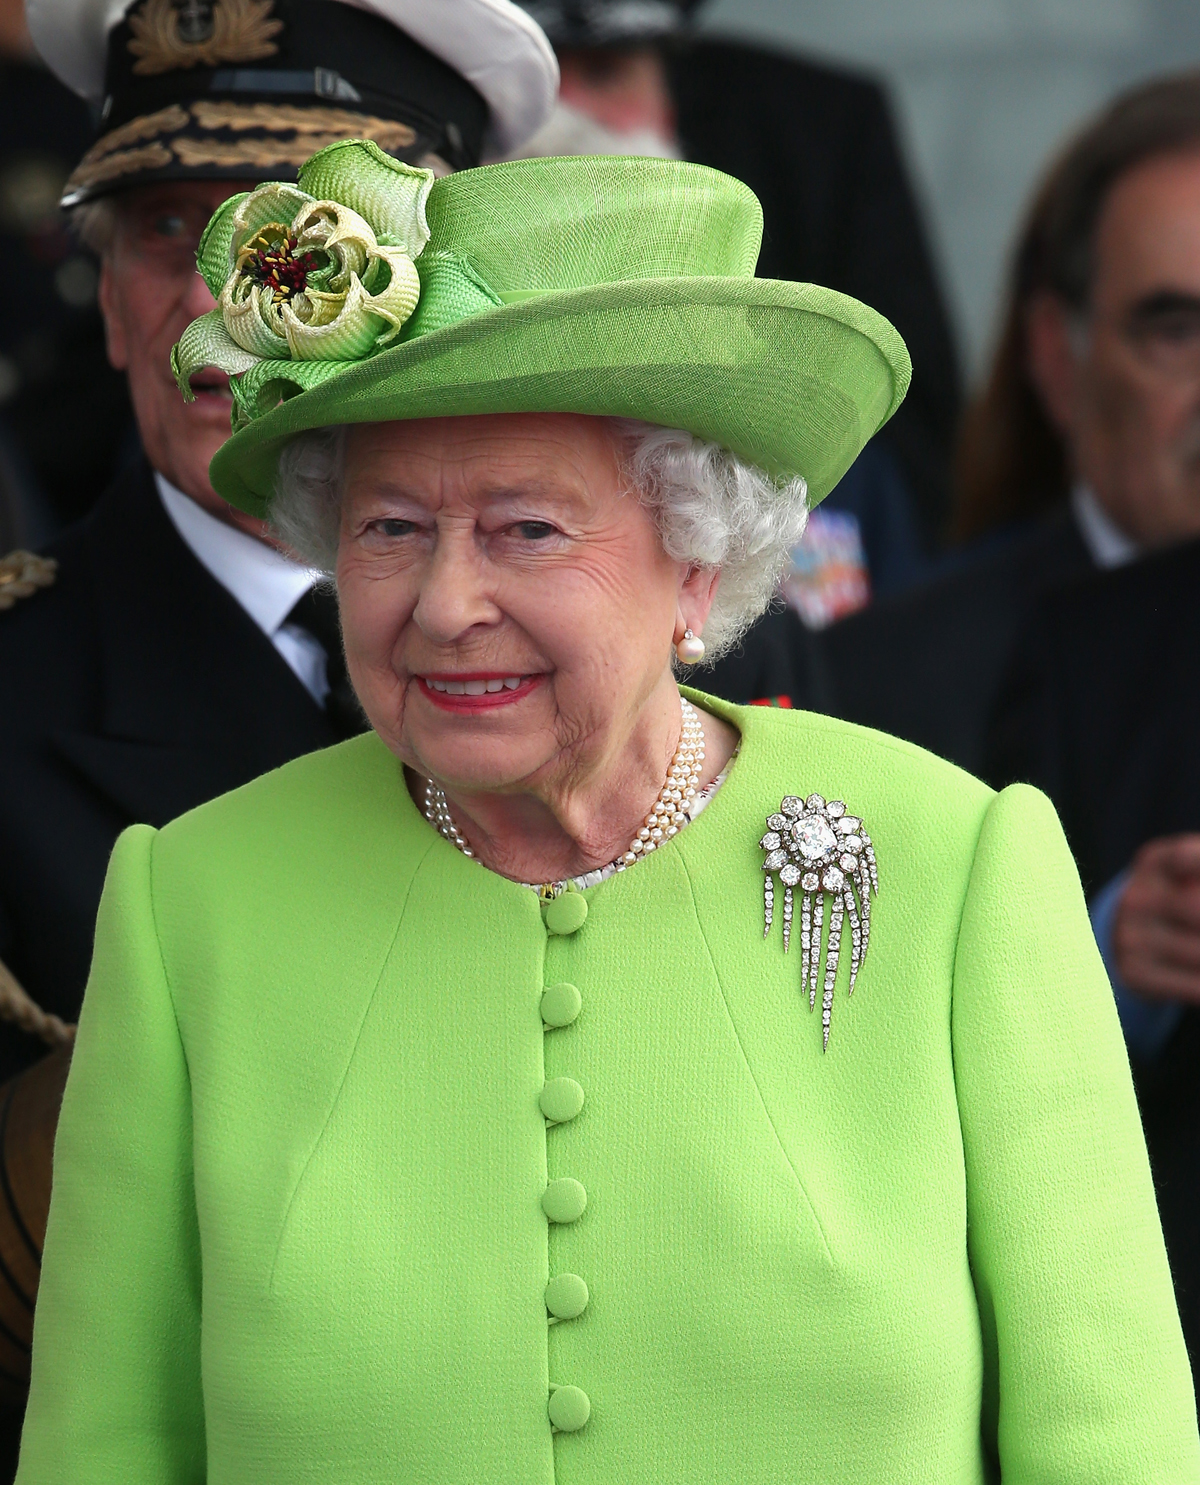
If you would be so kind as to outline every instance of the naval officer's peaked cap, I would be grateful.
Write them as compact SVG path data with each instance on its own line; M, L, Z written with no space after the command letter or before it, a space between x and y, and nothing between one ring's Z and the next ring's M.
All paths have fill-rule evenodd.
M288 178L317 150L340 139L366 138L408 163L429 165L439 173L476 164L483 150L511 151L536 131L549 114L557 88L557 63L543 31L510 0L150 0L28 0L28 20L36 47L50 68L97 110L99 136L68 181L62 204L72 206L125 187L168 180Z

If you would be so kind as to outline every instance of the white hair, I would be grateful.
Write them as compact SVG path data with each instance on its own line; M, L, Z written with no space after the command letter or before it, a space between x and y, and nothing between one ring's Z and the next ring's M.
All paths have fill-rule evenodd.
M713 443L703 441L687 432L630 420L610 419L628 486L654 518L666 554L674 560L721 574L716 594L703 631L707 662L727 652L770 604L808 520L807 489L804 479L777 481ZM346 428L333 426L300 433L287 444L280 457L271 520L278 535L305 562L328 575L333 573L338 545Z
M82 204L72 209L68 218L69 224L77 239L98 257L105 258L111 250L116 236L119 208L113 197L103 197Z

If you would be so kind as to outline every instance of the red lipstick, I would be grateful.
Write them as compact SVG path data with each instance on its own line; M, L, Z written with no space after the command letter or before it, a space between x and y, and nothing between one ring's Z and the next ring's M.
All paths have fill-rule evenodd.
M516 687L503 686L499 689L476 694L446 691L435 686L436 682L463 685L469 682L484 683L513 679L512 674L503 672L473 672L469 673L435 673L417 677L420 693L440 709L461 715L496 709L524 699L543 679L543 675L524 675Z

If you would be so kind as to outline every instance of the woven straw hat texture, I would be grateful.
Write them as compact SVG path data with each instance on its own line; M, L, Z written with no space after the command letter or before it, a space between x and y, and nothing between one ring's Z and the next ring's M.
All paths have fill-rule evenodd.
M627 417L688 430L778 477L804 476L814 504L826 495L903 398L912 371L901 337L883 317L857 301L822 287L753 278L762 232L761 208L747 186L705 166L642 158L530 159L463 172L437 181L427 203L431 238L418 261L423 296L403 341L301 392L287 383L288 363L278 363L282 380L264 386L264 410L220 449L211 467L214 486L234 505L260 515L269 507L280 449L298 431L326 425L480 413L559 411ZM464 264L493 294L467 305L434 284L442 268Z

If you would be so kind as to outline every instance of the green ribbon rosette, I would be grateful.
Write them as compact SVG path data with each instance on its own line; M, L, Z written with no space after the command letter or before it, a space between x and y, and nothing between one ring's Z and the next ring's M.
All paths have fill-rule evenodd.
M185 400L194 400L189 379L202 368L217 367L231 375L235 430L283 398L305 391L396 342L411 319L423 291L416 263L430 238L425 206L434 181L433 172L401 163L367 140L335 143L311 157L300 172L298 186L276 181L230 198L213 216L198 246L197 266L219 306L189 325L172 352L172 369ZM480 285L487 307L498 300Z

